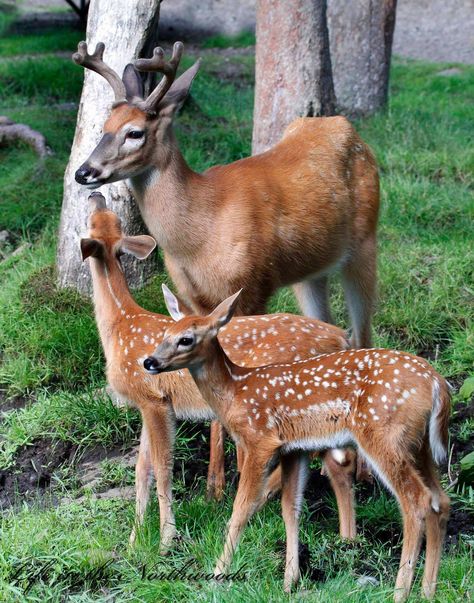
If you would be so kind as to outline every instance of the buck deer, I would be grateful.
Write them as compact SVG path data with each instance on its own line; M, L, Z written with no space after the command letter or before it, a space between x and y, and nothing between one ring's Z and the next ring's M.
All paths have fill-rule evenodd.
M234 551L246 523L256 510L271 469L280 460L282 471L282 510L287 536L287 549L284 585L287 592L298 579L298 524L307 463L307 452L354 443L375 472L398 499L403 517L403 548L396 582L395 601L403 601L408 596L426 522L426 560L422 591L428 598L434 595L441 552L449 510L449 499L441 488L434 463L445 459L448 437L448 422L450 410L450 395L447 382L424 360L406 353L381 349L364 349L323 354L313 358L251 368L235 365L221 347L216 335L230 320L238 302L239 292L224 301L207 317L192 316L183 318L167 328L153 355L145 360L144 366L152 375L188 368L201 393L226 429L244 451L244 461L223 552L215 568L216 578L228 572ZM277 318L274 324L278 330L282 324Z
M163 251L166 267L178 291L197 313L206 313L237 289L244 287L236 313L247 315L264 313L267 301L274 291L283 285L292 285L303 314L331 323L327 292L327 279L330 272L340 267L353 329L352 344L356 347L371 347L371 323L376 277L376 230L379 201L379 187L377 167L371 151L344 117L300 118L289 125L280 143L265 153L197 173L187 165L179 149L173 130L173 118L185 101L199 66L199 61L175 80L183 48L182 42L175 43L171 60L166 62L162 48L156 48L151 59L139 59L125 68L122 78L103 62L104 44L98 44L93 54L88 54L86 42L81 42L72 58L76 63L103 76L111 86L115 99L110 116L104 124L102 140L75 174L77 182L93 189L110 182L128 179L147 227ZM209 466L208 490L222 491L224 483L223 431L214 423L210 434L214 462ZM164 77L145 100L140 72L161 72Z
M89 237L81 240L82 259L90 258L96 319L106 359L108 382L115 392L138 407L143 418L143 427L136 469L136 527L142 523L149 497L151 470L155 473L160 511L161 545L163 552L168 549L176 532L171 489L172 456L176 418L203 420L213 418L214 414L202 397L187 371L153 378L143 368L143 361L161 340L165 329L175 322L170 317L150 312L138 306L131 296L119 259L120 254L127 253L143 259L156 247L154 239L147 235L128 237L123 235L119 219L115 213L107 209L104 197L99 193L93 193L90 197ZM317 353L347 349L348 343L342 330L316 320L288 314L236 318L221 335L221 341L233 359L244 365L253 365L263 362L278 361L285 357L296 359ZM352 476L354 457L351 450L325 454L324 461L338 501L341 537L351 538L355 537L355 521L353 505ZM168 290L167 299L174 317L182 317L183 304ZM270 479L268 495L279 489L280 471L279 467ZM130 539L135 538L135 528ZM277 319L280 326L274 327Z

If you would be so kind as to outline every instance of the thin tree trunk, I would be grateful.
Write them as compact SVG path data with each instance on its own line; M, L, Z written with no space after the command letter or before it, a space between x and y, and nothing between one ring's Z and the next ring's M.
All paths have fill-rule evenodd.
M93 150L101 136L101 130L113 101L113 95L109 86L101 76L86 69L83 90L79 106L76 130L69 161L64 178L64 193L59 235L57 263L60 286L72 286L83 292L90 292L90 276L87 266L82 265L79 240L87 231L88 206L87 201L90 191L74 181L74 173ZM157 39L160 0L93 0L90 5L87 30L87 42L92 51L100 40L106 45L104 60L120 74L127 63L139 56L148 56ZM147 232L126 182L119 182L101 187L110 207L120 216L124 230L128 235ZM153 259L141 262L127 258L126 272L131 286L139 286L157 267L157 255L153 253Z
M390 63L396 11L396 0L328 0L328 23L334 84L338 110L350 116L368 115L384 106L387 101Z
M326 17L326 0L293 0L289 3L278 0L257 0L256 38L256 80L253 137L252 150L254 154L264 151L279 141L285 128L293 119L302 116L333 115L335 103Z

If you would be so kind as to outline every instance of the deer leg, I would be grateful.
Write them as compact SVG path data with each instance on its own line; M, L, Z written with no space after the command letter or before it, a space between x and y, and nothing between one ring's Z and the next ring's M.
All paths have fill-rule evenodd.
M260 508L270 499L277 495L281 489L282 485L282 471L281 466L279 463L272 472L267 480L261 499L259 507Z
M246 524L258 509L267 476L267 468L271 459L271 455L266 454L262 451L252 451L252 454L246 454L240 477L237 493L234 501L232 515L228 525L226 538L223 551L216 565L214 572L216 579L227 573L230 567L234 553Z
M298 535L299 519L303 492L307 476L308 456L299 452L281 456L282 484L282 513L285 524L287 544L284 583L284 590L290 593L292 586L299 580L299 544Z
M176 535L175 519L172 507L172 481L173 455L175 431L175 417L171 404L155 403L149 406L143 411L143 417L149 436L151 461L155 475L157 492L160 514L160 551L163 555L167 553Z
M328 291L328 279L326 275L321 277L306 280L293 285L293 290L301 310L304 315L318 319L326 322L331 323L332 319L330 311Z
M135 523L130 536L130 544L133 545L136 540L137 533L143 523L144 517L150 496L150 488L153 477L153 471L150 454L150 449L149 438L145 424L143 424L140 439L140 445L135 470L136 506L135 519Z
M424 483L414 465L401 456L397 450L391 450L386 445L383 455L373 455L377 462L374 466L382 479L396 495L400 505L403 521L403 544L401 558L395 586L394 599L396 603L403 603L408 597L413 580L417 560L425 527L425 520L430 508L432 497L430 491ZM367 451L370 458L370 450Z
M353 330L351 341L352 346L356 348L368 348L372 347L371 324L375 296L376 278L376 245L374 237L366 240L343 267L342 272L342 279L346 300L348 307Z
M244 449L240 445L236 445L236 449L237 467L238 472L240 475L243 466L245 455Z
M223 427L217 420L211 421L210 434L210 458L207 481L207 498L220 501L223 496L225 485L224 447L225 437L225 431Z
M430 490L432 495L432 499L430 508L426 518L426 547L425 566L422 583L422 588L424 596L428 599L433 598L436 590L438 572L442 550L446 532L447 523L449 515L450 503L449 498L442 489L439 480L437 470L433 462L430 450L426 442L423 447L419 468L421 474L424 481Z
M355 451L348 449L338 449L334 450L328 450L323 457L324 467L328 476L336 497L339 516L339 530L341 539L348 539L353 540L356 536L356 524L355 513L354 490L353 486L356 463L356 455Z

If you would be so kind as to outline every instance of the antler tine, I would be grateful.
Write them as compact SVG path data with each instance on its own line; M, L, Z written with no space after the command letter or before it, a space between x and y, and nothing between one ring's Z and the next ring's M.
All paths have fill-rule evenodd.
M163 73L164 76L156 87L146 100L138 105L146 111L153 111L158 103L165 95L170 88L174 81L179 64L184 48L183 43L178 41L174 45L171 59L167 62L165 58L163 49L160 47L154 48L153 57L146 59L137 59L134 64L139 71L156 72Z
M72 60L77 64L94 71L106 79L113 90L115 95L115 102L126 102L126 91L125 86L118 74L103 61L103 55L105 48L104 43L100 42L96 45L94 53L90 54L87 51L87 43L83 41L78 44L77 52L72 55Z

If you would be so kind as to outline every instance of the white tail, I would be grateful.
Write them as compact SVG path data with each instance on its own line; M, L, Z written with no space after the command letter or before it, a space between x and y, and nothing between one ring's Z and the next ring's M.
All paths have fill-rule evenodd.
M435 379L433 382L433 390L432 399L433 403L429 426L429 437L430 445L434 460L438 464L443 463L447 457L447 443L448 437L447 430L449 415L449 404L450 396L449 387L445 381L441 382Z
M382 479L398 499L403 517L403 548L396 584L395 601L404 601L409 593L425 527L427 551L423 587L426 596L431 597L434 593L449 507L449 499L441 488L433 462L429 442L433 433L436 446L434 453L439 458L439 446L443 451L449 413L449 393L445 381L425 360L406 353L382 349L365 349L322 354L314 358L250 368L235 365L224 352L217 339L218 330L229 321L236 307L237 299L235 295L222 302L208 317L185 317L169 328L152 356L145 361L149 372L159 373L188 368L202 394L228 431L244 450L245 457L223 553L216 566L215 575L227 572L245 524L255 511L267 480L268 467L279 458L282 468L282 510L287 533L287 556L284 588L289 591L299 576L298 539L299 502L304 482L305 455L309 451L354 444L367 456ZM428 439L427 434L431 414L435 425Z

